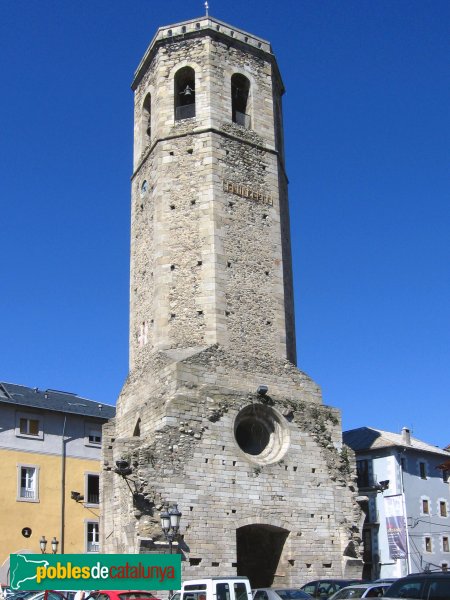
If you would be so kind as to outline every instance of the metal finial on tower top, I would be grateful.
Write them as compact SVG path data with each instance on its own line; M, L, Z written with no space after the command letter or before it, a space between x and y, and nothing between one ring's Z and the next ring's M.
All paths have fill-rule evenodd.
M206 14L206 16L208 16L209 6L208 1L206 0L204 3Z

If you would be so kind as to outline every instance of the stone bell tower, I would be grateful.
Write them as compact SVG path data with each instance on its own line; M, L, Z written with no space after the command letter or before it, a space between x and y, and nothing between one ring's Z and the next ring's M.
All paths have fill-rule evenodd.
M135 93L134 165L132 185L130 316L130 372L117 403L117 416L104 429L103 513L102 530L103 552L166 552L167 548L158 517L164 505L177 503L183 514L176 550L183 554L183 576L246 574L257 587L281 582L292 585L320 576L360 576L358 510L355 500L353 459L343 446L339 411L323 405L319 387L295 366L295 341L289 217L284 159L281 99L285 90L269 42L208 17L159 28L136 72L132 87Z

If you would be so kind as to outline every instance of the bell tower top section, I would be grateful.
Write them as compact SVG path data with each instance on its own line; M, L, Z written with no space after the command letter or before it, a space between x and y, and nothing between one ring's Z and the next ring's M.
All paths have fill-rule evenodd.
M154 139L173 135L171 112L173 103L175 122L196 116L195 129L206 128L220 128L229 118L229 107L233 110L232 121L258 133L265 146L277 152L280 159L284 160L281 117L281 97L284 93L284 88L270 42L210 17L204 17L159 28L137 69L131 86L135 93L135 99L145 104L144 94L148 96L147 102L155 106L144 106L144 122L135 121L134 170L139 167L143 151ZM268 102L275 104L275 111L269 111ZM226 85L233 75L231 86ZM272 121L279 116L279 122Z
M135 73L135 75L132 85L132 89L135 90L147 68L158 45L195 37L202 35L210 35L223 38L224 42L228 38L229 42L234 44L239 43L247 45L251 48L270 55L275 63L275 59L270 42L218 20L208 16L202 17L159 28L149 46Z
M234 359L263 355L295 363L295 337L287 181L285 174L281 98L285 90L269 42L207 16L158 29L135 74L132 86L135 94L134 145L134 168L132 190L130 316L130 370L143 369L155 352L172 351L186 353L216 345Z

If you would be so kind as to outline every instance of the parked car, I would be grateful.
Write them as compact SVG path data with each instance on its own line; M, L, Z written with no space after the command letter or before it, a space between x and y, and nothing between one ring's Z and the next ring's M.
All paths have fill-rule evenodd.
M185 580L182 585L181 596L182 600L252 600L252 593L248 578L243 576L211 577L193 580Z
M22 600L74 600L77 591L60 591L46 590L44 591L32 592L32 595L19 599ZM90 592L86 592L86 596L87 594ZM15 597L13 600L17 600Z
M389 587L384 598L387 600L401 598L404 600L446 600L450 599L450 572L432 572L428 573L421 573L411 574L396 581Z
M2 587L3 598L7 600L24 600L29 597L37 593L36 591L25 591L13 590L9 587Z
M86 600L154 600L160 600L153 595L153 594L148 591L136 591L126 590L128 591L120 590L116 591L108 590L103 591L94 591L89 594L86 598Z
M330 600L347 600L353 598L369 598L382 597L391 584L389 583L365 583L361 584L353 585L342 588L333 594L330 598Z
M253 590L252 589L253 596L253 600L312 600L312 597L307 593L300 589L292 588L258 588Z
M314 598L319 598L322 600L326 600L337 591L344 587L355 584L362 583L364 582L359 579L323 579L312 581L302 586L301 589L309 594Z

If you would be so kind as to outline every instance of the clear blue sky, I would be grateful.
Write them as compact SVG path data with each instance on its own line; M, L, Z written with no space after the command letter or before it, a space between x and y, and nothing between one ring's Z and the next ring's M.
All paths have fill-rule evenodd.
M299 366L322 386L325 403L342 409L344 429L367 425L396 432L406 425L422 440L441 446L450 443L450 205L449 134L450 80L449 0L277 0L210 0L210 15L272 41L286 87L284 111L293 239ZM0 380L74 392L101 402L114 403L127 374L130 175L132 167L133 98L130 86L132 75L158 27L203 15L203 0L81 0L4 0L0 4L1 82L0 106L1 276L0 311L2 342Z

